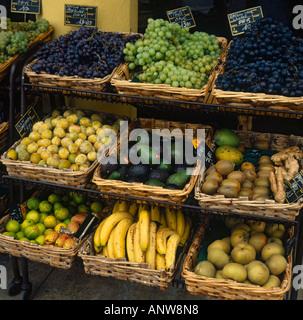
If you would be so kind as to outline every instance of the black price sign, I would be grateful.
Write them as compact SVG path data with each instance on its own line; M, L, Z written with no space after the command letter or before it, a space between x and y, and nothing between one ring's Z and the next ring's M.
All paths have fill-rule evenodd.
M169 22L176 23L180 24L182 28L187 28L185 27L191 28L196 26L196 24L192 14L191 10L189 6L186 6L184 7L172 10L166 12L169 20Z
M245 33L246 29L247 30L251 28L249 27L257 21L263 18L263 12L261 6L256 7L252 8L246 10L240 11L234 13L228 14L228 18L232 36L236 36Z
M30 108L18 122L15 126L15 127L21 138L23 138L32 128L34 124L40 120L34 108L32 108L34 107Z
M22 223L25 218L26 212L26 210L24 206L20 204L14 204L10 209L10 218L11 220L15 220L19 222L20 223Z
M301 170L294 178L286 182L285 185L286 199L287 203L291 203L295 202L299 199L303 197L303 171Z
M33 1L25 0L12 0L11 3L11 12L23 13L28 14L40 14L40 10L41 2L40 0L31 0Z
M198 146L197 150L198 158L202 159L204 157L205 168L207 169L213 165L214 165L215 161L216 161L214 152L210 149L206 143L200 143Z
M97 26L97 7L92 7L73 5L65 4L65 25L74 26L84 26L93 27Z

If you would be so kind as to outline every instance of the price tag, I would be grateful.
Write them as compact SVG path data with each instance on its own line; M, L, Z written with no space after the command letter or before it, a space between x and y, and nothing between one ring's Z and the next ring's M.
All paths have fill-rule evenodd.
M180 24L182 28L187 28L185 27L191 28L196 26L196 24L190 8L189 6L185 6L177 9L171 10L166 12L169 20L169 22L176 23Z
M286 201L287 203L291 203L295 202L299 199L303 197L303 171L301 170L294 178L290 180L285 183Z
M206 143L200 143L197 150L198 158L202 159L203 156L204 158L205 168L207 169L213 165L215 165L214 164L216 160L214 152L210 149Z
M22 223L25 218L26 214L26 210L24 206L20 204L14 204L10 211L10 218L11 220L15 220L19 222L20 223Z
M97 7L92 7L73 5L65 4L65 25L72 26L84 26L93 27L97 26Z
M251 25L255 23L257 21L263 18L263 12L261 6L257 6L259 7L256 7L240 11L234 13L228 14L228 19L232 35L232 36L236 36L245 33L246 30L250 29Z
M33 1L27 0L12 0L11 3L11 12L21 13L30 14L40 14L41 1L39 0L31 0Z
M18 122L15 126L15 127L21 138L23 138L32 128L34 124L40 120L34 108L32 108L34 107L30 108Z

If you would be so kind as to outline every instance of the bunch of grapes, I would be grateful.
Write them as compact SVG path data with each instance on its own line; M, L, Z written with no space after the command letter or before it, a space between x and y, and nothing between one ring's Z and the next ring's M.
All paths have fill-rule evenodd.
M27 51L29 42L33 41L40 34L47 31L50 27L49 23L46 19L42 19L36 22L32 21L25 22L21 23L13 22L9 19L7 19L7 29L0 31L0 64L4 63L16 54L24 53Z
M69 33L64 36L62 35L51 43L44 45L40 51L36 53L35 58L39 58L37 62L33 65L32 70L37 73L45 72L48 74L53 74L61 76L78 76L84 78L103 78L113 72L114 68L118 67L123 60L123 50L127 42L133 43L138 39L139 35L133 35L125 38L123 34L113 33L107 33L100 31L96 28L85 27L83 25L81 28Z
M229 51L229 58L223 75L219 75L216 81L216 87L221 90L230 91L243 92L262 93L287 96L292 97L303 96L303 40L293 36L292 30L281 23L276 22L271 18L266 18L259 21L255 24L242 36L237 36L234 40Z
M210 35L204 32L198 32L190 33L189 28L182 28L178 23L171 23L162 19L158 19L154 20L150 18L144 35L144 39L137 40L135 44L127 43L124 51L125 57L125 61L129 62L129 69L134 70L137 78L142 82L158 84L168 84L177 87L182 87L199 89L206 84L209 75L216 64L221 52L218 41L215 35Z

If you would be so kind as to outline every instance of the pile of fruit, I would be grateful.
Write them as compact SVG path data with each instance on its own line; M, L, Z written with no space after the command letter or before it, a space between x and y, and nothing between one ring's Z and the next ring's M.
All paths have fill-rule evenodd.
M223 195L227 198L232 198L245 197L250 200L261 200L272 199L270 177L275 171L274 163L270 156L264 155L259 156L253 159L255 163L244 161L245 151L245 146L241 145L239 137L232 130L226 129L221 129L216 134L214 139L217 147L215 152L215 156L217 161L214 165L208 168L205 173L205 178L201 186L201 190L204 194L211 195ZM267 150L269 147L266 141L255 139L253 145L247 146L258 150Z
M82 78L103 78L112 73L114 69L120 65L123 60L123 51L127 42L134 43L140 36L135 34L127 37L122 34L114 33L107 33L100 31L96 28L86 27L83 26L80 28L56 39L51 43L45 44L40 51L35 54L35 58L40 58L32 67L32 71L39 73L44 72L51 74L62 76L78 76Z
M221 90L228 91L261 93L294 97L303 97L303 40L298 37L294 37L292 30L288 27L268 17L257 22L241 36L236 36L230 47L229 54L225 70L223 75L219 75L216 81L216 87Z
M27 241L44 246L45 245L52 245L64 248L70 248L77 242L73 236L63 232L61 228L68 230L73 234L77 231L89 212L94 212L98 213L102 211L103 205L99 202L94 202L86 200L81 194L71 193L68 195L61 196L55 193L53 193L46 197L35 196L27 200L26 207L27 211L26 215L21 223L16 220L9 220L6 224L5 228L6 230L3 234L14 238L21 241Z
M266 224L262 221L255 221L249 220L246 224L240 219L230 217L226 219L225 224L229 231L229 236L211 242L207 247L207 259L200 262L195 267L194 272L198 275L220 279L229 279L243 283L258 285L266 288L279 287L281 282L280 279L286 269L287 263L283 241L286 233L285 227L280 224Z
M58 110L52 111L52 116L42 121L35 123L30 134L21 141L14 149L10 149L7 153L7 157L13 160L28 161L34 164L45 165L55 168L62 169L70 169L76 171L80 171L88 169L98 156L98 152L101 152L115 141L120 125L120 120L113 122L105 116L98 114L93 114L87 117L84 112L80 110L65 110L62 114Z
M141 82L157 84L167 84L176 87L183 87L196 89L200 89L206 84L211 71L216 65L221 52L216 36L197 31L191 34L188 28L183 28L177 23L171 23L162 19L158 19L154 20L150 18L144 35L144 39L137 40L135 44L127 43L124 51L125 57L125 61L129 62L129 69L136 71L133 78L136 78Z
M145 205L139 205L136 203L129 203L125 201L117 201L113 208L112 214L105 218L100 224L96 230L94 236L94 247L96 254L101 254L109 258L125 258L131 262L141 263L145 262L150 264L152 269L160 270L162 269L171 270L174 268L178 246L183 246L188 238L190 234L192 223L190 218L186 216L179 210L156 207Z
M50 27L49 23L46 19L42 19L35 22L33 21L23 22L11 22L10 19L7 19L7 29L3 30L0 30L0 65L4 63L16 54L25 53L28 49L28 43L34 40L42 33L46 32Z
M174 137L164 137L149 132L148 137L144 138L138 135L136 143L130 140L127 148L120 151L120 156L118 156L118 163L116 164L115 159L107 158L107 163L101 165L101 179L119 180L131 183L136 182L151 186L156 186L171 189L182 190L189 181L193 168L193 166L186 161L185 151L185 142ZM152 141L154 138L161 142L159 146L153 145ZM196 156L196 150L192 144L192 154Z

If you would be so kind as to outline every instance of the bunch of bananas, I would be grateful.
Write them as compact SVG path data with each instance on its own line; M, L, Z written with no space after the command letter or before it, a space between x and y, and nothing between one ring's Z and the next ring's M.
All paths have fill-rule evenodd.
M97 228L94 235L94 247L96 254L101 254L109 258L124 258L131 262L141 263L145 262L150 264L151 269L162 270L160 269L172 270L174 266L176 257L177 247L184 245L189 236L192 225L191 219L183 214L180 209L163 208L134 203L129 204L128 202L118 200L114 205L112 213L101 222Z

